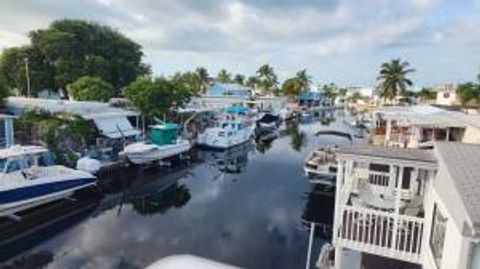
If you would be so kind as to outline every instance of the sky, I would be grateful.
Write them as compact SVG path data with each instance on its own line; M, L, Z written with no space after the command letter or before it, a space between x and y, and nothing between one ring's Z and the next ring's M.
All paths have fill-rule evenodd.
M316 83L335 83L342 86L374 86L380 63L399 57L409 62L416 71L411 77L417 87L453 82L472 81L480 71L480 0L400 0L216 0L20 0L1 0L0 5L0 49L28 43L27 33L32 29L45 28L56 19L70 18L90 20L111 26L141 45L145 54L144 61L152 66L152 71L158 75L170 75L178 71L192 70L199 66L205 66L213 76L222 68L226 68L229 72L253 75L260 65L266 63L271 64L282 80L295 75L297 71L306 68Z

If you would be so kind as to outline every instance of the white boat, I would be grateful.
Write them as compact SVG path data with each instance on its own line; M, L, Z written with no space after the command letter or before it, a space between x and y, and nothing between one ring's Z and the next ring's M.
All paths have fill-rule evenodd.
M337 169L337 161L336 157L335 150L331 148L322 148L312 151L308 156L305 161L304 168L305 173L312 183L316 183L331 186L335 186L335 180Z
M68 168L64 166L54 164L52 155L48 150L42 147L34 146L13 146L9 148L0 150L0 216L6 216L13 215L18 212L43 204L70 196L76 191L96 184L96 177L87 172Z
M191 150L192 145L190 141L177 135L178 125L170 123L160 124L150 127L150 137L149 141L136 142L126 146L120 154L126 156L128 160L135 164L146 164L176 156Z
M219 121L218 126L206 128L204 132L198 135L197 140L197 146L219 149L226 149L249 141L253 134L255 127L252 120L243 115L236 113L238 114L229 113Z

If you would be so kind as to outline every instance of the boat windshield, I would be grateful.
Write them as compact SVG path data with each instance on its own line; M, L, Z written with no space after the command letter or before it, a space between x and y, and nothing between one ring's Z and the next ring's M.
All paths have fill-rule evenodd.
M7 163L7 159L0 159L0 171L4 171Z

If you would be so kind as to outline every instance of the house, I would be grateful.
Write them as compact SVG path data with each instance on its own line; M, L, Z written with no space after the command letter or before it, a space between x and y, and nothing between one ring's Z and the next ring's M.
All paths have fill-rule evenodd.
M104 148L120 147L123 142L136 139L141 133L138 127L139 123L139 113L132 111L110 106L108 103L97 102L75 101L44 99L35 98L9 97L5 101L5 110L9 113L17 116L21 115L24 111L36 109L53 113L58 112L63 112L78 115L91 124L94 131L95 137L92 146Z
M302 106L304 105L307 106L331 105L332 102L333 101L326 97L324 92L316 88L306 88L301 91L299 97L299 105Z
M389 264L389 268L460 269L480 268L480 192L479 169L480 157L480 145L476 145L454 142L436 142L433 150L390 148L359 145L339 148L333 235L332 242L335 248L335 268L368 268L374 258L383 264L376 269ZM347 251L361 254L361 259L358 264L344 263Z
M392 147L404 147L413 148L432 147L434 141L459 141L469 143L480 143L480 115L470 115L457 111L452 111L429 105L417 105L415 106L386 106L378 108L373 112L373 124L374 122L373 138L374 144Z
M251 88L234 83L213 83L213 84L209 86L205 95L203 96L227 96L241 98L249 98L253 92Z
M448 106L457 105L459 104L457 90L457 85L452 83L448 84L445 84L439 85L432 87L432 91L436 92L436 100L435 104L440 105Z

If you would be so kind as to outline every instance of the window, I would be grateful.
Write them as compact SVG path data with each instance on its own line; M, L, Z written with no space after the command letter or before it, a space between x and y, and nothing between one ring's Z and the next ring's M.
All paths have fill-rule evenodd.
M446 226L447 218L442 215L436 204L434 206L432 222L430 241L430 246L432 254L438 269L440 267L443 253L444 245L446 230Z
M450 93L449 92L445 92L444 94L443 92L443 98L447 99L450 98Z

